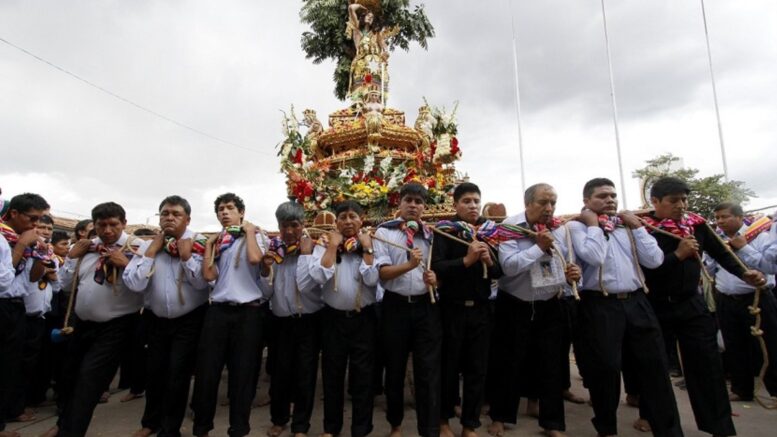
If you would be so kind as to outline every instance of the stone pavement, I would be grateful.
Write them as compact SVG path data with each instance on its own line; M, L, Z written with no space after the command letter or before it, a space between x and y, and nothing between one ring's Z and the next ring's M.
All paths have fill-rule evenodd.
M144 405L143 398L124 403L118 401L125 392L119 392L112 395L108 403L99 405L96 410L87 437L114 436L130 437L138 428ZM734 421L740 437L777 435L777 410L767 410L754 402L744 403L733 403ZM568 437L580 436L593 437L597 434L590 422L593 410L587 405L577 405L565 402ZM54 407L41 407L37 413L39 421L28 423L10 423L8 428L19 431L23 437L37 436L55 424ZM687 437L709 436L697 431L686 392L675 388L684 430ZM637 415L637 410L622 403L618 413L620 436L633 437L637 436L646 437L652 434L635 431L631 425ZM521 415L516 426L508 430L506 436L538 436L542 433L535 419ZM251 418L252 436L264 436L270 425L268 406L253 409ZM371 435L382 437L389 435L389 427L385 419L385 401L382 395L376 398L374 418L375 429ZM319 379L317 394L319 401L315 408L309 436L318 436L322 431L323 406L321 400L322 393ZM228 425L228 407L220 406L215 420L216 428L210 433L212 437L225 436ZM416 435L415 413L412 408L410 396L406 395L407 407L403 429L407 437ZM573 392L588 397L576 376L573 380ZM349 436L350 408L347 404L344 416L346 425L343 436ZM184 422L182 433L184 437L191 436L191 419L187 418ZM488 417L482 417L483 426L479 431L481 437L488 436L485 427L489 422ZM267 382L260 382L259 398L266 396ZM226 383L226 372L220 387L223 400ZM461 428L457 421L452 420L453 431L459 433ZM521 409L522 414L526 403L522 400ZM289 436L287 431L283 437Z

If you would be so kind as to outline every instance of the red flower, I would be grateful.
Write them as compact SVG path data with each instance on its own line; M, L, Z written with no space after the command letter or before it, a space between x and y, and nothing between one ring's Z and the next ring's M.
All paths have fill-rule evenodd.
M294 196L301 202L305 201L305 199L311 196L314 192L313 187L311 183L303 180L297 183L294 188Z
M457 147L459 142L458 141L456 137L452 137L451 141L450 143L452 147Z
M388 199L388 204L393 207L399 205L400 198L399 196L399 192L393 192L389 194Z
M372 75L368 73L364 76L364 81L368 84L372 82Z
M407 182L413 179L413 178L416 174L416 173L415 169L411 168L408 172L406 176L403 181L403 182Z
M435 188L436 186L436 180L433 178L429 178L431 179L428 179L426 184L428 188Z
M363 177L363 172L360 171L355 175L352 178L352 182L355 183L359 182Z
M301 148L298 148L293 159L293 162L298 164L302 164L303 162L303 152Z
M450 151L452 156L455 156L459 154L460 150L458 146L458 141L456 137L452 137L451 142L450 141L451 146Z
M384 179L380 177L375 177L374 180L380 185L384 185L385 183Z

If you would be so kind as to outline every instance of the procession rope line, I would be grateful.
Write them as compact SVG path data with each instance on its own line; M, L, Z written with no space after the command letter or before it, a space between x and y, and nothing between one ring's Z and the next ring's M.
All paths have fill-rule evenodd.
M468 246L469 246L476 241L474 239L473 242L467 242L467 241L433 227L430 228L437 234L441 235L452 240ZM481 260L482 270L483 270L483 274L482 278L487 280L488 276L488 269L485 261Z

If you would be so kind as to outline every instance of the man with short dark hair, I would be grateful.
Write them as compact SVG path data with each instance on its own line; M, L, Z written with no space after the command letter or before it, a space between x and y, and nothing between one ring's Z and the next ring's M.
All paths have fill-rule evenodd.
M160 437L178 437L185 413L191 378L196 360L197 343L207 307L209 286L202 276L202 262L206 238L189 230L191 208L188 201L179 196L167 196L159 206L159 225L162 231L142 244L124 272L123 279L130 290L144 294L144 316L148 337L147 368L148 379L145 409L141 423L142 429L134 433L134 437L146 437L155 433Z
M25 193L13 197L8 204L8 208L0 219L0 358L0 415L0 437L18 437L19 433L5 430L5 420L10 414L14 386L21 375L21 368L23 348L25 313L24 297L30 292L29 283L38 281L45 274L45 267L38 260L48 251L35 229L36 224L49 208L48 204L40 195Z
M627 211L617 212L618 203L614 183L607 178L597 178L586 182L583 191L584 208L578 220L568 223L575 253L581 261L583 272L583 284L580 293L579 317L584 355L585 376L595 415L592 421L600 437L617 435L617 409L620 402L622 355L628 353L634 360L641 384L640 404L648 413L646 418L656 436L683 436L679 416L669 376L665 347L657 319L646 298L646 288L640 264L646 268L657 268L665 257L655 240L649 235L637 216Z
M401 437L401 425L404 415L404 383L409 355L412 351L418 434L423 437L437 437L440 432L440 382L442 333L439 306L433 303L429 287L436 287L437 281L434 271L426 269L426 263L431 254L433 231L421 221L427 199L427 189L419 183L411 182L400 188L399 218L381 224L375 234L375 255L381 286L385 291L382 306L382 325L386 364L385 390L387 405L387 419L392 428L391 437Z
M755 288L725 270L719 268L713 260L708 265L710 271L715 277L715 286L720 294L717 304L716 312L726 349L724 356L728 365L727 369L731 375L731 401L752 401L754 394L754 380L752 370L756 365L752 351L758 349L757 341L750 329L754 324L755 318L750 311L755 295ZM744 222L744 212L739 204L724 202L714 208L715 221L722 236L749 267L761 269L766 273L774 273L776 269L763 261L762 253L770 243L768 228L761 228L761 232L748 232L748 227ZM775 285L774 274L768 274L766 285L762 287L759 304L761 319L761 326L770 364L764 377L766 388L773 396L777 395L777 301L770 291Z
M454 408L459 396L459 375L463 373L463 387L461 420L463 437L473 437L480 424L480 415L483 399L492 321L489 299L491 292L491 281L501 276L501 270L496 259L496 248L487 245L484 235L495 227L495 222L480 217L481 197L479 186L465 181L454 189L453 197L456 214L452 221L442 221L437 224L438 230L461 240L468 241L467 245L440 234L435 235L432 256L432 267L440 281L440 307L443 330L442 353L442 367L441 436L453 436L448 420L455 416Z
M213 427L219 385L224 365L228 366L229 424L228 433L230 437L240 437L248 434L251 405L256 389L256 375L260 365L259 346L262 340L262 305L266 303L259 286L260 266L263 254L265 236L256 226L244 219L245 205L242 199L233 193L226 193L217 197L214 203L214 209L223 230L208 239L202 259L202 276L205 281L215 282L203 323L197 351L194 392L192 398L194 417L193 435L200 437L206 436Z
M73 245L60 272L62 284L70 284L76 281L77 287L74 310L77 317L71 317L71 321L75 319L69 352L65 365L62 398L63 408L56 425L43 435L49 437L85 436L94 410L104 389L108 386L117 369L120 359L122 345L127 342L138 317L143 297L130 291L122 281L122 272L133 255L138 243L125 233L126 213L121 206L112 201L96 205L91 212L97 236L94 240L82 239Z
M349 393L352 399L353 413L351 431L352 437L364 437L372 431L373 400L374 396L372 390L376 332L375 296L379 273L374 263L372 240L367 232L361 230L364 211L358 203L349 199L335 206L335 230L321 237L314 250L310 273L313 278L322 288L322 294L325 305L322 311L322 374L324 394L324 432L321 437L332 437L341 433L343 425L346 368L349 380Z

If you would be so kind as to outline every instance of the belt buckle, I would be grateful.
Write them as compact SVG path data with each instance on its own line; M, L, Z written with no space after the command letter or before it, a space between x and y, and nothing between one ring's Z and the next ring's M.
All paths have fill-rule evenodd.
M629 298L629 293L618 293L617 295L616 293L616 298L620 300L624 300Z
M410 295L408 295L407 297L407 301L408 303L412 303L416 302L414 300L414 296Z
M289 316L292 318L300 319L302 318L302 314L300 313L293 313Z
M475 301L473 300L468 300L464 301L464 306L467 307L474 307L475 303Z

